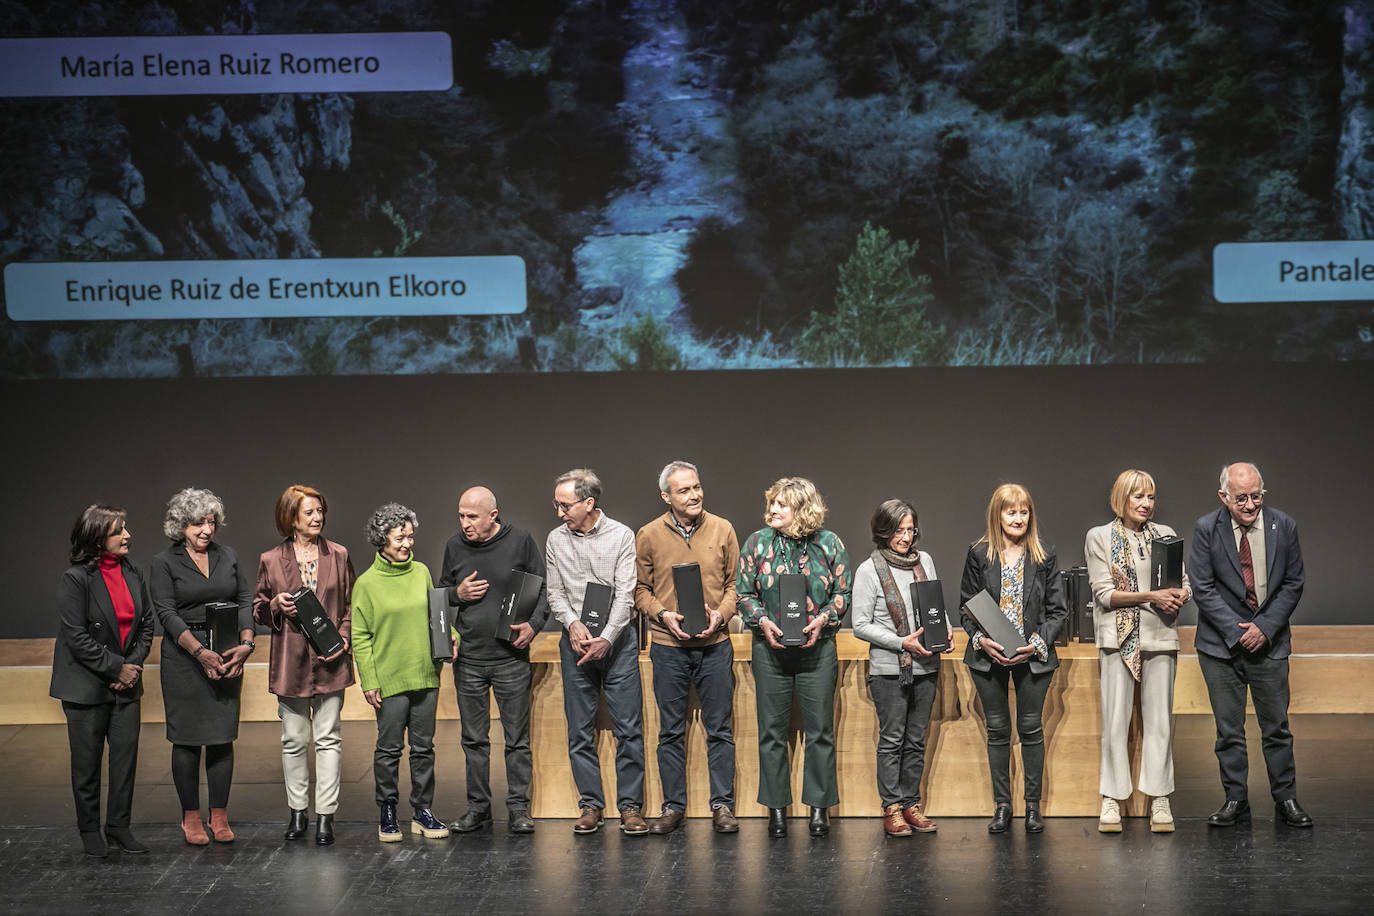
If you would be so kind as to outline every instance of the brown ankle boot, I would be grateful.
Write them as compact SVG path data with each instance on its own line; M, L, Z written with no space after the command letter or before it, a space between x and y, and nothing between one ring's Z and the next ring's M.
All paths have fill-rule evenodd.
M201 846L209 845L210 840L205 831L201 815L198 810L184 811L181 827L184 834L186 843L190 845Z
M231 843L235 840L235 836L228 822L226 808L212 808L210 812L210 830L215 841L221 843Z

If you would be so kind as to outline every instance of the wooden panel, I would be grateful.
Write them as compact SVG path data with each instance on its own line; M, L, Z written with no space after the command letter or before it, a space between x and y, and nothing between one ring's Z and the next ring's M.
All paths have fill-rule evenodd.
M1045 813L1064 816L1097 815L1100 706L1096 649L1090 645L1060 647L1061 662L1045 704L1046 766L1043 799ZM969 673L961 661L963 634L958 633L958 651L944 658L928 737L924 798L931 816L979 816L990 812L991 796L983 717ZM1294 634L1295 653L1291 659L1292 713L1374 713L1374 627L1297 627ZM866 686L867 646L846 630L836 638L840 663L835 722L841 803L832 812L839 816L877 816L876 782L877 721ZM568 758L557 635L541 633L532 649L534 664L532 696L533 812L536 817L576 817L577 797ZM0 706L0 724L62 723L60 704L47 696L52 640L0 640ZM757 725L751 665L751 636L734 633L734 721L737 815L761 816L767 812L757 802ZM705 733L694 696L688 714L687 737L689 816L710 816ZM645 810L656 815L662 801L655 750L658 724L649 656L640 655L646 764ZM266 691L266 637L259 637L258 660L246 668L241 718L248 722L276 720L276 699ZM1181 654L1175 693L1176 715L1211 715L1196 655ZM614 808L614 740L604 705L598 717L598 748L606 797ZM145 723L162 722L163 712L157 665L149 665L142 713ZM794 707L790 740L794 799L800 799L803 743L799 711ZM357 688L347 691L343 718L372 721L374 714ZM458 718L450 668L440 689L439 718ZM1017 811L1022 810L1019 746L1013 738L1013 784ZM1125 804L1128 814L1143 815L1147 801L1138 794ZM1138 771L1139 713L1129 739ZM1184 628L1184 642L1192 647L1192 628ZM798 801L790 813L806 814Z

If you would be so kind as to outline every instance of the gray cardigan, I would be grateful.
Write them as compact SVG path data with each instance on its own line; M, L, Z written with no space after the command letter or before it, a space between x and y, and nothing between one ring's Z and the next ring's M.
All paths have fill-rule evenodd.
M853 612L852 616L854 633L859 638L870 643L869 658L869 673L877 675L897 675L900 671L899 658L901 639L897 634L871 556L858 567L855 576L852 594ZM917 624L909 604L910 585L914 580L913 571L890 567L905 605L909 632L915 632ZM927 674L939 671L940 655L924 657L913 654L913 674ZM937 576L931 555L919 550L920 562L927 579L936 580ZM946 615L946 627L950 623Z

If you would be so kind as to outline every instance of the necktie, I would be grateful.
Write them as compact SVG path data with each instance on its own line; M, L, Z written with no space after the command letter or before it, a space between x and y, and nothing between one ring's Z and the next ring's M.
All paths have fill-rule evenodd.
M1255 588L1255 581L1252 554L1248 539L1249 528L1242 526L1238 549L1242 574L1246 590L1245 601L1252 611L1258 611L1258 603Z

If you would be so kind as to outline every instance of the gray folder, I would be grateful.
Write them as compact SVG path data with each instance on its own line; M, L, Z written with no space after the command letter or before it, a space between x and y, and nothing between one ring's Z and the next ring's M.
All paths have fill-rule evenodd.
M991 639L1002 646L1004 657L1011 657L1020 648L1028 644L1026 638L1002 612L998 604L986 590L982 590L967 601L963 608L976 622L979 629Z

